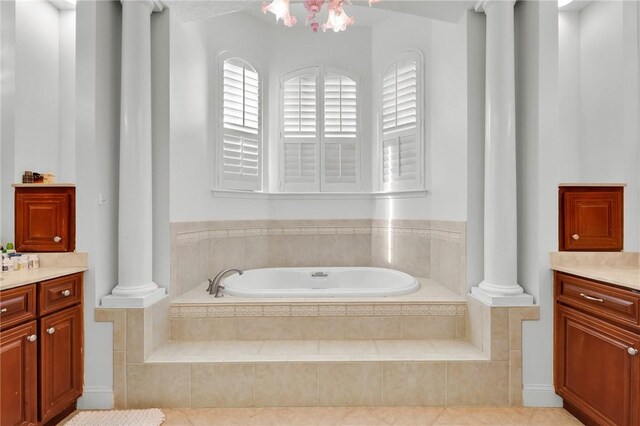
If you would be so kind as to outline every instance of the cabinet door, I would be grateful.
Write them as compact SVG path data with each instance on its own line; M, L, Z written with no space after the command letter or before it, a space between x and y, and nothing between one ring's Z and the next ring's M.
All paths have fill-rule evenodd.
M603 425L630 426L639 424L638 412L640 403L640 355L633 355L633 349L640 349L640 336L602 321L563 306L558 306L556 310L555 358L555 385L557 393L564 398L566 403L578 410L595 424Z
M623 249L623 198L622 188L616 191L564 192L563 209L564 213L563 222L564 227L561 237L561 250L582 250L619 251Z
M40 330L41 335L40 372L40 421L45 422L75 402L82 393L83 372L82 347L82 311L80 305L48 316L41 319Z
M17 251L31 252L35 251L44 252L65 252L75 250L75 233L72 224L75 220L74 188L17 188L15 200L15 234Z
M14 327L0 333L0 425L4 426L25 425L35 425L37 420L37 361L36 320L29 323Z

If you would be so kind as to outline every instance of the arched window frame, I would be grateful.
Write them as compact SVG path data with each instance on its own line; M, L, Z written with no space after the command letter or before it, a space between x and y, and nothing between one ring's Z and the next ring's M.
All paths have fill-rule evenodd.
M382 192L425 190L425 165L426 143L424 133L424 122L425 84L423 55L419 50L409 49L401 52L384 64L379 87L380 110L378 115L379 119L379 127L378 131L379 139L378 150L379 166L379 184ZM395 81L397 85L399 67L411 62L415 63L415 126L411 127L396 125L389 128L385 128L387 121L385 103L385 83L391 69L395 67ZM402 159L403 143L411 145L412 137L415 141L415 154L411 154L416 165L413 177L409 168L404 177L401 164L404 160L407 165L411 162L411 158ZM396 155L395 166L391 165L395 160L389 161L389 157L393 157L394 146ZM391 166L396 170L390 174L384 170L389 170ZM396 86L395 93L397 102L398 91ZM397 114L397 104L395 106Z
M285 74L280 78L279 95L279 154L278 158L279 190L283 192L359 192L361 183L361 131L360 120L361 108L360 83L357 77L346 71L331 67L313 66L304 68ZM309 178L291 182L286 175L287 163L287 144L296 144L296 141L288 142L285 130L285 83L296 78L306 78L308 82L313 81L315 85L315 132L313 136L308 135L299 142L300 146L315 144L314 149L307 149L307 157L312 153L315 160L315 171L312 182ZM328 75L337 75L348 79L355 85L356 103L355 126L355 137L327 137L325 129L326 122L325 111L325 83ZM327 175L325 167L328 163L326 153L329 146L333 147L340 146L339 151L349 145L354 145L348 149L349 155L354 155L354 177L349 176L350 182L337 182Z
M218 77L217 87L219 95L217 97L216 127L215 138L216 178L215 187L219 189L230 190L261 191L263 183L263 166L264 162L263 153L263 104L264 94L262 73L248 60L231 52L223 52L218 55ZM255 133L249 132L250 126L243 125L230 126L225 123L225 100L229 92L225 86L225 66L232 62L241 63L245 79L247 71L255 73L257 77L257 90L258 94L257 109L257 128ZM231 172L231 168L227 162L229 158L226 149L233 144L240 145L240 170ZM244 92L249 84L245 82L243 86L243 107L245 109L247 100ZM253 169L246 164L253 166L254 162L256 167L256 173L247 173L244 169ZM252 161L255 151L256 162ZM248 117L243 116L244 121Z

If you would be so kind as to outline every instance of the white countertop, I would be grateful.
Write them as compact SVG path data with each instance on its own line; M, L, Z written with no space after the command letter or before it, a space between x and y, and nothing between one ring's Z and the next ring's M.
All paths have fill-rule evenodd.
M588 252L559 252L555 253L551 253L551 266L553 270L596 280L634 290L640 291L640 257L638 253Z
M24 270L0 273L0 290L4 290L59 277L76 273L86 271L88 267L82 266L60 266L56 267L43 267L36 269Z

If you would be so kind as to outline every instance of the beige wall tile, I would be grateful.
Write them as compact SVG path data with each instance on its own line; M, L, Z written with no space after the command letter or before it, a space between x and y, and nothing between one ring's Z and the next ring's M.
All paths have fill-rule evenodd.
M144 309L127 309L126 334L126 363L142 362L144 361L145 353L144 354L145 348L144 333L145 329L144 320Z
M291 318L297 335L302 339L340 340L346 339L346 329L347 319L343 317L299 317L297 318Z
M316 262L317 266L353 266L353 249L354 235L318 235L318 257Z
M245 259L245 238L241 237L235 237L233 238L214 238L209 240L210 249L209 250L210 255L207 275L200 282L204 281L208 278L212 278L218 273L224 269L233 267L245 269L244 261Z
M353 242L352 253L353 257L352 262L352 266L372 266L372 254L371 235L353 235Z
M409 363L399 362L383 363L383 405L390 406L444 406L446 402L446 363L413 362Z
M238 338L242 340L288 340L309 339L340 340L346 338L346 318L336 317L249 317L243 318L237 318L238 328Z
M205 239L188 244L184 244L177 246L176 254L177 258L177 283L178 289L174 294L179 295L192 289L207 279L209 275L209 241Z
M271 266L269 261L270 253L269 236L252 236L243 238L245 246L244 250L243 269L254 269L263 268Z
M95 322L113 322L113 351L125 351L126 335L126 309L96 308L95 311Z
M491 308L491 360L509 360L509 308L497 308Z
M402 338L407 339L456 339L456 330L457 316L404 316L402 319Z
M285 264L289 267L300 267L317 266L319 254L319 236L315 235L291 235L286 238L285 243Z
M126 403L126 370L125 351L113 351L113 385L114 407L116 409L122 409L127 408Z
M337 363L324 363L319 365L319 405L324 406L377 406L382 404L382 363L373 362L367 363Z
M171 338L171 329L170 306L171 298L165 296L165 298L151 306L152 322L152 337L153 335L152 351L155 351L167 343Z
M347 339L393 339L401 338L402 334L402 318L389 316L385 317L380 317L373 316L369 317L350 317L346 319L346 331Z
M147 408L158 407L177 408L190 406L190 366L186 364L127 364L127 408Z
M521 307L515 308L509 308L509 331L510 349L515 350L522 350L522 321L527 320L535 320L539 319L539 307Z
M463 315L465 316L456 316L456 339L464 340L468 337L466 335L467 315Z
M473 297L468 295L467 298L466 332L467 338L471 343L479 349L483 351L483 304Z
M452 406L508 405L509 401L509 363L505 361L497 361L493 362L447 362L447 405Z
M430 253L431 249L429 239L425 237L419 237L396 235L394 239L393 264L394 268L408 273L415 276L422 277L430 277Z
M522 371L522 350L511 350L509 360L509 405L516 406L523 406L522 392L523 390Z
M430 278L457 293L460 293L460 276L461 272L460 267L460 257L464 255L461 249L461 244L449 241L433 238L431 240Z
M255 406L271 407L292 406L318 406L318 365L314 363L272 363L270 364L257 364L255 372Z
M238 338L238 326L236 318L172 318L172 340L230 340Z
M393 256L393 245L394 236L382 235L372 235L371 238L371 265L375 267L389 268L392 266Z
M254 364L225 364L192 364L191 369L191 407L254 407L255 369Z

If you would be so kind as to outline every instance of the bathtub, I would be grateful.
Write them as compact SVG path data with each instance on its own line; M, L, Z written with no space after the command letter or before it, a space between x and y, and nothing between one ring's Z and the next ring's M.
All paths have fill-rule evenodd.
M225 288L224 293L233 296L254 298L289 297L367 297L396 296L414 292L420 287L419 282L413 277L403 272L383 268L363 267L306 267L304 268L269 268L249 270L245 271L243 275L233 274L222 281Z

